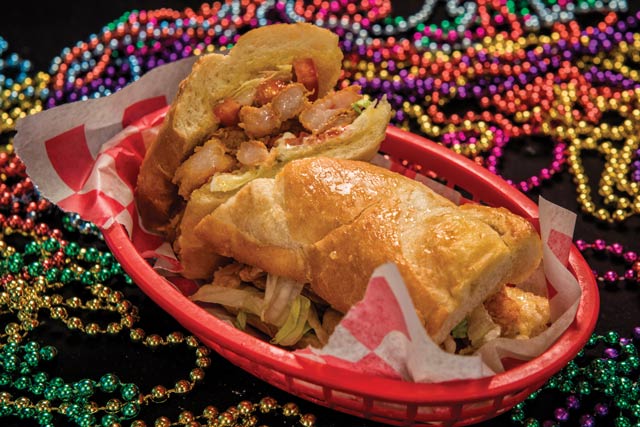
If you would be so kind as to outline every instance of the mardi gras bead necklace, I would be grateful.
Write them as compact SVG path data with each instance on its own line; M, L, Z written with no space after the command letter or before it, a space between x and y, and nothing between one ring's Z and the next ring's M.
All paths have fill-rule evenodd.
M390 8L387 2L364 2L356 8L352 3L340 2L314 2L303 7L302 3L286 1L253 2L246 1L204 4L197 13L190 9L180 12L169 9L128 13L104 28L101 34L91 36L89 41L79 43L74 48L65 50L60 57L54 60L50 71L53 76L55 94L48 102L50 107L64 101L83 99L101 93L110 93L123 85L108 76L104 76L108 63L121 72L127 83L134 80L140 73L163 63L188 55L206 51L211 46L227 46L234 41L243 28L270 23L267 17L270 11L284 14L285 20L300 20L300 16L295 19L286 16L288 8L305 9L303 18L312 22L316 15L324 17L335 14L332 10L344 10L344 14L336 22L349 21L356 25L343 33L344 38L356 45L366 45L379 36L366 31L367 26L380 25L375 21L389 19ZM464 38L470 42L470 37L481 38L497 24L494 19L510 21L517 25L519 15L510 12L510 8L497 2L490 3L478 2L481 20L475 34L465 33ZM421 26L416 30L425 32L435 40L440 37L461 39L449 31L441 31L432 26ZM457 7L451 1L447 10L474 9L471 1ZM384 25L397 30L404 18L399 17ZM530 10L518 9L528 17L533 16ZM451 46L441 44L440 49L450 50ZM465 18L469 25L475 24L473 19ZM493 16L490 12L495 9L500 12ZM444 20L441 25L449 27L448 21ZM136 60L127 65L127 58ZM564 6L569 8L572 3L568 2ZM395 42L395 38L387 40Z
M602 274L594 270L594 272L599 282L609 286L624 282L637 285L640 281L640 259L638 253L632 250L625 249L624 246L618 243L612 243L608 244L604 239L597 239L590 243L580 239L575 242L578 249L582 252L592 251L596 254L605 254L615 259L623 261L626 265L624 273L620 274L613 270L609 270Z
M594 334L587 343L584 350L559 373L549 380L546 385L512 410L510 416L514 424L529 427L557 427L577 417L580 427L593 427L597 425L609 425L619 427L629 427L636 426L640 420L640 388L638 384L640 369L640 361L637 346L640 341L640 325L632 329L632 337L626 338L613 331L600 335ZM534 417L527 414L527 406L545 391L554 391L567 395L564 406L558 406L553 410L551 418L540 423L538 414ZM595 346L603 346L602 356L589 359L586 354L590 351L595 352Z
M145 427L145 421L135 419L143 408L153 403L164 402L174 394L181 395L189 392L204 379L205 371L210 365L209 350L191 336L185 336L180 332L172 332L164 338L156 334L148 334L135 326L139 318L138 309L124 297L124 293L104 284L116 276L124 277L125 283L132 283L110 253L63 240L61 231L14 215L8 218L0 214L0 223L5 237L17 234L29 241L22 252L0 240L0 311L14 317L18 321L6 323L0 346L0 384L5 390L0 395L0 415L34 419L42 426L52 426L54 418L62 416L81 426L116 426L128 419L134 427ZM102 334L115 335L128 332L132 342L153 349L163 346L185 345L195 351L195 367L189 371L188 379L178 379L173 386L156 385L147 392L141 392L135 384L122 382L113 374L104 374L98 379L85 379L67 383L60 377L50 378L39 363L51 361L56 355L55 348L28 341L29 333L41 326L43 313L48 313L50 319L64 324L70 331L79 331L91 336ZM155 426L183 425L232 426L254 425L257 421L256 415L277 410L287 417L292 417L304 426L312 426L316 418L310 414L301 414L294 403L280 405L273 399L268 397L255 404L245 400L221 413L210 405L198 416L184 410L174 424L164 416L155 421ZM69 313L80 311L116 313L121 319L102 325L96 322L87 322ZM78 283L87 287L91 296L84 299L76 296L64 298L61 293L63 289ZM98 403L98 390L104 403Z
M42 102L48 95L48 89L49 75L40 72L32 76L32 65L30 61L21 59L16 53L8 53L8 43L0 36L0 135L12 129L18 119L43 110Z
M513 40L499 38L478 48L470 48L455 55L438 54L410 55L410 61L393 60L395 50L387 50L389 57L385 58L384 47L374 45L365 51L373 62L348 62L347 66L354 71L346 76L364 87L366 91L386 95L398 110L394 119L406 128L418 129L432 139L451 144L455 151L475 158L493 148L493 135L496 124L506 135L508 139L536 134L552 138L556 146L566 146L568 141L581 142L575 135L587 135L626 141L623 150L612 149L610 144L592 139L591 147L597 147L613 166L604 169L599 188L607 208L596 209L583 182L585 178L577 164L581 157L569 143L569 170L576 177L579 201L584 211L603 221L618 222L637 213L637 173L630 174L638 151L635 147L638 73L625 65L625 58L635 57L638 45L632 29L637 27L637 16L618 21L615 15L608 15L599 25L582 30L576 25L556 26L557 31L548 36L530 36ZM468 110L464 115L445 113L442 109L458 100L478 101L483 111L480 115ZM516 184L520 190L527 191L541 184L552 175L546 169L535 178ZM620 126L601 125L603 113L618 112L625 119ZM472 130L476 140L464 147L468 140L456 138ZM607 69L595 72L593 66L585 67L590 58ZM495 152L485 157L484 165L493 170ZM574 66L570 61L573 54L570 50L582 55ZM553 158L556 167L565 162L561 159ZM627 194L612 194L614 188ZM608 85L602 86L603 79L607 79Z

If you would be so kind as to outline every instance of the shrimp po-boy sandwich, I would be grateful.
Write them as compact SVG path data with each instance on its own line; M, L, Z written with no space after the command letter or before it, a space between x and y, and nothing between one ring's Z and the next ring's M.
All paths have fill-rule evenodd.
M528 278L540 264L542 251L540 237L530 222L504 209L469 203L458 206L421 183L367 162L318 157L291 161L273 178L255 179L201 220L194 233L216 252L237 261L216 271L213 282L200 288L192 299L225 305L240 317L240 324L253 324L281 345L322 344L342 315L363 297L370 277L377 266L389 262L396 264L408 289L418 316L429 336L449 351L474 350L493 337L530 338L545 330L550 319L547 296L536 295L514 286Z

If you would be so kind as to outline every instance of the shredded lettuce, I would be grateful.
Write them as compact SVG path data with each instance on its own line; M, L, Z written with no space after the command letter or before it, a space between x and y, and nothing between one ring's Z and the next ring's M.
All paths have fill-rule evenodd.
M284 346L291 346L298 342L303 335L310 329L307 322L310 310L311 303L309 299L302 296L298 296L291 305L291 309L285 322L270 342Z
M236 317L235 325L238 329L242 330L246 330L247 314L246 312L241 310L242 311L239 311Z
M307 332L313 329L321 342L325 343L327 338L317 314L309 299L301 295L304 284L285 278L268 275L265 292L251 286L245 286L238 288L231 288L209 284L199 288L197 292L190 297L193 301L215 303L238 311L234 322L237 328L244 330L247 324L247 316L252 315L259 316L262 321L279 328L271 343L287 346L295 345Z
M242 101L250 102L253 98L257 88L261 83L267 80L274 79L291 80L291 72L292 68L291 65L279 66L277 70L273 70L260 73L259 77L245 81L236 89L231 93L230 97L238 101L242 104Z
M329 336L327 332L323 327L316 310L314 305L311 303L310 311L307 320L309 327L314 331L316 336L318 340L321 345L325 345L328 341Z
M287 278L271 275L267 276L265 291L264 306L261 315L261 320L268 323L279 327L283 325L287 319L289 308L294 300L299 296L303 288L304 284L292 280Z
M472 347L478 348L487 342L500 336L501 331L500 326L495 323L488 312L481 303L478 307L476 307L468 317L468 337L471 342Z
M226 192L231 191L243 186L250 181L259 177L259 169L253 169L238 173L225 173L214 176L210 184L210 190L213 192Z
M458 324L451 332L451 336L454 338L461 339L467 337L468 331L468 322L466 318Z
M248 102L253 99L253 98L258 86L263 80L262 78L256 78L244 82L229 96L242 104Z
M361 114L364 110L372 104L372 102L368 97L364 97L359 100L353 103L351 107L357 114Z
M195 301L214 303L233 308L253 314L260 315L263 309L264 303L261 290L248 286L237 288L230 288L221 286L209 285L204 285L194 294L190 298Z

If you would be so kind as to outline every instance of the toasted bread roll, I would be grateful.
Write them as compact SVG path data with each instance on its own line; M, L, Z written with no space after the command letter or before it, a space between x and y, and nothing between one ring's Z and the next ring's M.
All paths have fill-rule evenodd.
M312 58L317 72L317 96L322 96L334 87L340 74L342 54L338 46L338 37L330 31L307 24L277 24L256 29L243 35L228 55L211 54L201 57L195 64L191 73L180 85L179 92L168 113L156 140L149 149L142 164L138 178L136 199L138 210L146 228L164 233L180 202L177 192L177 186L172 182L177 168L193 151L195 147L202 144L220 125L219 119L212 111L215 105L234 94L243 84L268 72L277 72L280 66L289 67L296 58Z
M293 161L285 166L275 179L257 179L248 184L199 223L194 230L214 251L273 274L309 284L314 292L342 314L363 297L369 277L375 268L384 262L395 262L404 278L418 314L430 336L438 343L443 342L453 328L477 306L499 290L506 283L519 281L534 271L541 259L542 250L539 236L529 222L505 209L473 205L457 206L420 183L379 167L363 162L318 157Z

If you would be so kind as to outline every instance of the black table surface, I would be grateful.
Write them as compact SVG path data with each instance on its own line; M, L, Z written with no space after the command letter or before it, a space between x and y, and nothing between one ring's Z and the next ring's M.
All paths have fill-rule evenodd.
M5 2L0 8L0 35L9 42L10 50L33 62L36 70L47 70L53 57L59 54L64 47L73 46L129 10L169 7L179 10L189 7L196 9L201 5L197 2L150 0L127 1L112 0L91 3L66 1L48 2ZM147 390L158 383L171 384L177 379L186 377L193 366L193 354L184 351L166 350L151 351L135 345L126 337L87 337L52 323L42 330L38 329L32 338L55 345L61 351L50 373L68 379L95 378L106 372L113 372ZM377 426L381 424L350 416L318 406L287 394L253 377L217 355L212 353L213 362L207 373L205 381L183 397L172 398L169 402L144 409L141 417L149 423L162 414L174 420L181 410L190 410L197 413L206 405L213 405L223 409L242 400L256 401L265 396L272 396L280 402L295 401L303 411L317 415L317 426ZM640 317L640 291L625 287L601 290L601 310L595 332L614 330L628 334ZM636 216L620 224L603 224L586 215L579 214L574 237L590 241L601 238L611 242L618 242L633 250L639 250L640 219ZM540 168L544 161L531 158L530 153L543 150L541 141L524 137L518 148L507 153L508 159L502 172L506 178L521 179ZM141 328L161 334L181 329L180 325L138 290L132 288L127 296L141 311ZM539 193L549 200L576 212L580 212L572 179L568 173L561 173L530 197L536 199ZM595 156L586 159L587 174L596 182L603 165L602 159ZM611 260L587 254L587 261L597 269L603 270L611 265ZM549 411L558 404L549 398L537 409L541 419L551 418ZM506 414L479 426L512 426ZM26 426L24 421L12 418L1 418L0 424L7 426ZM290 421L276 418L263 420L268 425L289 425ZM405 7L408 11L418 3L414 2L395 2L400 13Z

